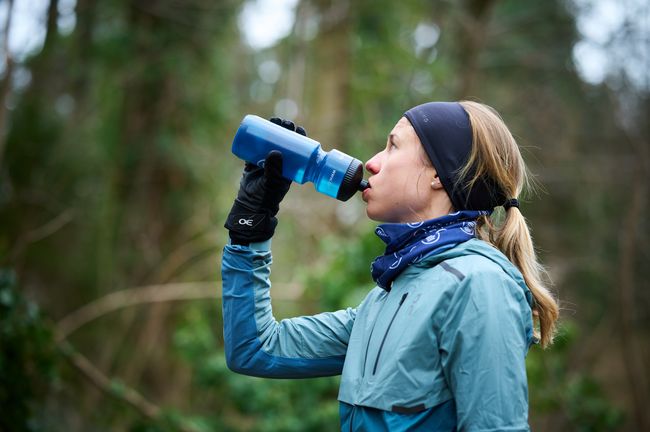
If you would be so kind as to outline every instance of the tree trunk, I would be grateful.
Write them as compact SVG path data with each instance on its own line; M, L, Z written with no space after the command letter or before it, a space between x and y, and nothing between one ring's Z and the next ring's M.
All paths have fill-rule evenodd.
M310 128L326 148L332 148L345 149L345 119L348 112L349 102L350 48L349 40L350 36L349 5L347 0L340 0L331 2L316 1L321 16L320 33L311 51L315 57L307 86L310 93L309 116L312 126Z
M11 93L11 89L13 70L13 60L9 48L8 40L10 32L13 8L13 0L8 0L7 12L7 16L4 27L3 34L3 50L5 57L5 73L0 85L0 172L2 171L4 150L6 142L8 119L8 109L7 105L9 97Z
M487 42L487 34L492 11L498 0L470 0L467 5L465 14L461 17L461 21L458 27L459 31L459 70L461 74L457 94L459 100L471 97L474 93L480 66L479 61L481 53Z

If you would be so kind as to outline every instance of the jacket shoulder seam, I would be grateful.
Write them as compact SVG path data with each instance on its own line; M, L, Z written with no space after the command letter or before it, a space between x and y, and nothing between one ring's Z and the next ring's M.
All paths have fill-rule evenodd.
M444 269L444 270L454 275L459 281L463 281L465 279L465 275L460 271L446 262L443 261L438 264Z

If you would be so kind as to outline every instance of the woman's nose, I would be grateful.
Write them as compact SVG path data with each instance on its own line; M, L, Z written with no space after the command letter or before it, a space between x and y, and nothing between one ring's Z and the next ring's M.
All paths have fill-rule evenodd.
M379 157L381 153L378 153L370 159L365 163L365 169L372 174L376 174L379 172L380 168L380 162L379 164L380 159Z

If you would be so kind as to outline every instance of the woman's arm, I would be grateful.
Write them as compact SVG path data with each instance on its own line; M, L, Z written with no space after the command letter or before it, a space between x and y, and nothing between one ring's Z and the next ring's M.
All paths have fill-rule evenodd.
M228 367L235 372L253 376L281 378L298 378L337 375L341 373L350 334L356 314L356 308L310 316L287 319L277 322L273 317L270 293L270 267L272 261L269 242L253 243L249 246L229 245L225 247L222 260L224 339Z
M477 273L466 276L459 273L459 282L451 298L445 320L440 329L441 360L447 381L455 400L459 431L485 432L490 431L528 431L528 393L525 358L532 335L531 311L522 288L504 274L504 272Z

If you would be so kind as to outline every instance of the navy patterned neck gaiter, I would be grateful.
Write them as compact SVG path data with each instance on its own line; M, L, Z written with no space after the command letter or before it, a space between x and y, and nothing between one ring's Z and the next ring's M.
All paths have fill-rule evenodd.
M414 223L392 223L382 224L377 227L375 232L387 245L385 253L374 260L371 266L372 277L379 286L388 291L394 279L409 265L417 262L434 253L438 253L451 248L458 244L475 237L476 220L482 215L489 215L489 211L465 211L452 213L438 218Z

